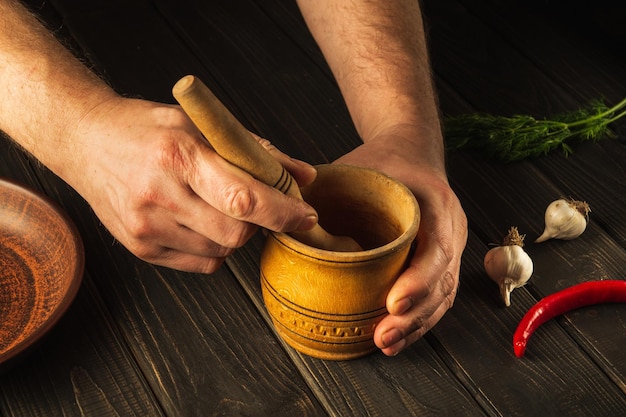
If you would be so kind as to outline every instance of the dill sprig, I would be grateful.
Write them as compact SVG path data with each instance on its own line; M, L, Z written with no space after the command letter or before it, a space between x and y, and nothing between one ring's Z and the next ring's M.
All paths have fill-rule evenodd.
M491 159L507 162L517 161L529 157L544 155L559 148L567 155L573 151L568 143L574 140L589 140L596 141L614 135L607 125L626 115L626 98L610 108L601 100L594 100L585 107L577 110L555 116L550 119L537 119L529 115L500 116L482 113L468 114L444 118L444 132L447 150L475 149Z

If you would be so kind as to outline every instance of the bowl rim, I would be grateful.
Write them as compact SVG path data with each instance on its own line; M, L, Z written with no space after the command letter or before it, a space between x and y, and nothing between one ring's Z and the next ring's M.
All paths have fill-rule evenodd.
M286 247L305 256L322 261L327 261L330 255L333 263L346 263L365 262L385 256L392 252L396 252L412 244L416 237L421 221L421 208L414 194L406 185L394 178L376 169L347 164L321 164L315 166L316 170L320 168L325 169L353 169L370 172L372 174L382 176L392 182L397 186L405 193L407 198L414 204L416 214L408 228L395 239L381 246L363 251L347 252L331 251L311 246L300 241L287 233L270 231L270 236Z
M60 219L62 224L66 227L72 239L76 262L74 268L74 272L69 285L58 305L41 325L21 341L6 351L0 354L0 366L4 366L23 354L36 344L40 339L54 327L73 303L82 284L85 267L85 254L83 241L76 225L64 209L53 199L29 186L22 184L15 180L0 176L0 187L16 194L20 194L30 201L34 201Z

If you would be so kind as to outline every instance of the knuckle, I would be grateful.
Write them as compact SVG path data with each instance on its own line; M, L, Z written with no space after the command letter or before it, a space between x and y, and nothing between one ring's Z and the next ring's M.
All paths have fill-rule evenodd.
M429 330L429 328L424 325L422 325L418 328L413 332L412 331L411 337L413 340L417 340L422 338Z
M185 154L179 145L179 141L173 140L169 136L164 136L157 141L157 147L154 155L158 164L165 167L182 167L186 166L188 160L185 156Z
M454 257L454 247L450 239L441 238L437 240L437 253L438 259L442 265L449 265L453 261Z
M161 249L154 245L150 244L156 232L154 225L149 221L148 217L140 215L130 215L125 220L124 228L125 226L126 241L122 242L130 252L142 260L150 261L157 259L161 256Z
M448 271L446 271L443 275L441 282L442 288L443 293L446 297L455 295L458 287L458 281L454 278L453 274Z
M199 174L196 162L197 153L194 147L189 145L183 145L182 141L173 136L175 134L171 133L154 138L155 146L146 164L159 168L152 172L166 173L169 177L189 180L198 177Z
M131 240L135 246L142 246L142 242L143 242L150 238L153 234L153 227L147 218L147 217L140 215L131 215L127 217L125 227L129 236Z
M273 224L269 225L270 229L277 232L284 232L293 231L297 227L297 223L293 219L286 216L281 216L273 219Z
M410 331L409 333L412 333L418 331L423 328L426 321L421 315L415 317L411 320Z
M441 292L443 296L442 304L445 304L447 310L451 309L457 294L459 282L450 271L446 271L443 275L440 281L440 286Z
M455 299L456 299L456 291L453 291L455 292L449 294L444 300L446 310L450 310L453 307Z
M238 219L245 219L252 213L255 207L255 197L249 187L239 183L234 183L224 189L222 195L225 214Z
M232 254L233 250L242 246L246 243L253 233L256 228L246 223L240 222L238 224L229 230L223 233L223 237L220 243L223 246L219 255L228 256Z

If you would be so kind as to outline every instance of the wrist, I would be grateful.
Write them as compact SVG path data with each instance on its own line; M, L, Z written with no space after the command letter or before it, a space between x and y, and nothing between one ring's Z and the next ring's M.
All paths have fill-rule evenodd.
M74 186L75 179L81 176L87 163L88 154L93 151L89 149L89 142L92 138L89 126L94 125L96 119L101 111L114 105L120 97L110 89L97 86L91 91L79 96L74 96L72 100L56 107L60 111L56 119L54 114L49 114L48 119L40 121L36 126L47 126L46 130L30 132L30 135L37 144L33 148L32 154L45 165L71 185Z
M384 155L405 160L412 164L428 167L446 177L445 168L445 153L442 132L439 124L425 123L402 123L400 124L390 125L380 129L374 136L364 140L365 143L377 144L376 146Z

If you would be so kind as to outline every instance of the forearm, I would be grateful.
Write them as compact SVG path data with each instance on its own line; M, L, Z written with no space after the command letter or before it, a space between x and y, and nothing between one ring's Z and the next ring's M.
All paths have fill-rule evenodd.
M337 80L358 132L365 142L391 129L400 130L404 127L414 133L411 139L413 147L419 154L433 161L438 161L438 168L443 170L443 146L436 99L431 76L425 37L419 4L417 0L344 1L324 0L298 0L302 12L311 31L323 52Z
M0 129L55 172L63 177L64 171L69 169L68 159L80 157L75 148L81 146L72 136L72 131L80 120L94 108L106 101L117 96L111 89L81 63L44 28L18 1L0 0L0 93L3 98L0 102Z

